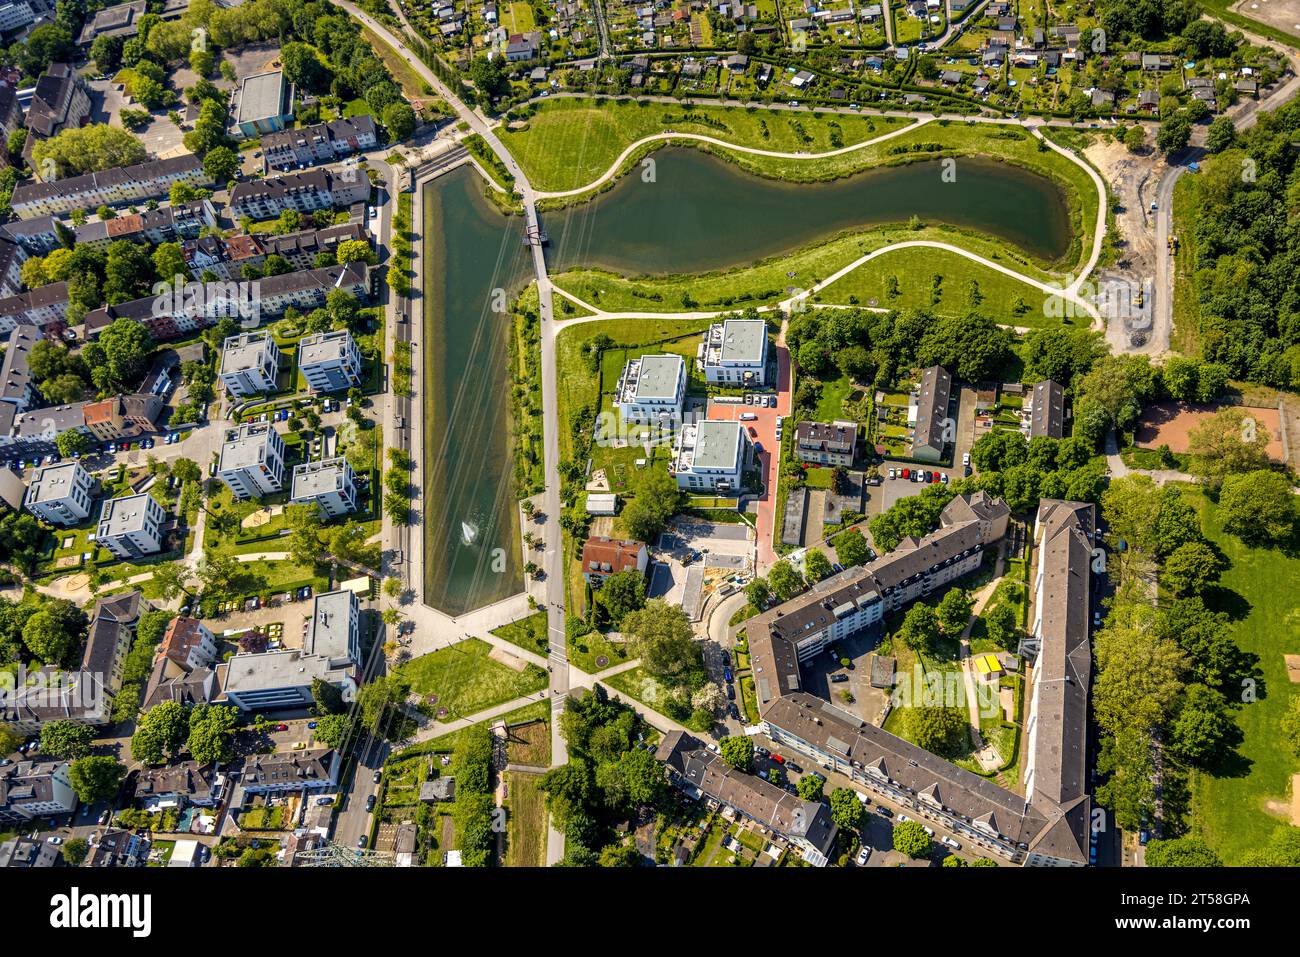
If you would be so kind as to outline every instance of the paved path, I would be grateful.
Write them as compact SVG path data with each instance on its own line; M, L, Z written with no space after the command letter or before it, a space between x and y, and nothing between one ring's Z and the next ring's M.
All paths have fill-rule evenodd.
M1131 475L1144 475L1151 478L1157 485L1163 485L1169 482L1182 482L1195 483L1196 477L1188 473L1171 469L1133 469L1125 464L1118 449L1116 435L1113 431L1107 434L1105 442L1105 451L1109 475L1113 478L1121 478Z

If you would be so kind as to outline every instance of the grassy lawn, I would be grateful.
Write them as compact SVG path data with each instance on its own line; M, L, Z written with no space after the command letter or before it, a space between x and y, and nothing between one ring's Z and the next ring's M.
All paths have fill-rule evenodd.
M492 634L528 651L543 655L547 654L548 647L547 630L547 615L545 611L538 611L530 616L492 630Z
M529 664L521 672L488 658L493 646L478 639L467 639L454 645L414 659L400 666L397 671L410 680L413 691L422 696L437 695L437 701L430 704L435 713L446 709L448 718L462 718L502 703L543 689L548 684L545 669Z
M607 641L599 632L594 631L570 641L567 650L570 662L580 669L592 675L606 669L623 663L629 659L626 644ZM604 665L599 662L600 658L606 659Z
M847 376L843 376L835 380L823 381L819 402L813 414L814 420L820 422L829 423L844 416L843 403L852 390L852 384Z
M1200 313L1194 281L1196 258L1196 240L1195 231L1199 184L1195 174L1183 174L1175 184L1173 203L1173 219L1172 234L1178 238L1181 247L1174 259L1173 329L1170 343L1176 351L1190 356L1198 356L1200 352ZM1167 254L1162 249L1157 254Z
M1199 772L1192 777L1192 827L1220 856L1227 865L1235 864L1244 852L1263 845L1274 829L1287 822L1265 806L1269 801L1287 805L1291 776L1300 772L1300 762L1285 747L1278 724L1296 690L1288 680L1282 654L1296 652L1295 624L1300 618L1300 595L1293 586L1300 577L1300 559L1276 550L1247 547L1234 536L1224 533L1216 506L1197 490L1185 490L1185 494L1198 508L1206 536L1226 554L1231 566L1222 575L1221 588L1240 596L1250 611L1234 625L1233 638L1243 652L1258 656L1258 700L1236 710L1236 722L1244 738L1238 751L1247 772L1232 777L1215 777Z
M478 725L471 725L410 746L390 755L386 762L386 767L409 760L421 754L448 753L452 752L466 732ZM503 721L508 725L536 721L550 721L550 701L538 701L491 720L491 722Z
M549 766L551 759L551 740L548 714L544 719L527 722L510 729L510 735L507 742L507 757L509 762L541 767Z
M408 100L425 97L426 84L403 58L384 41L368 29L363 28L363 34L399 85Z
M914 229L901 225L876 227L865 233L844 234L746 266L707 273L628 278L602 270L569 270L554 277L557 285L588 304L609 311L714 311L774 304L791 296L790 290L808 289L866 254L895 243L920 240L942 241L962 247L1045 283L1054 276L1004 242L942 224ZM850 304L853 294L865 305L877 297L881 308L894 308L895 302L884 301L884 272L874 259L858 269L868 269L867 280L857 285L856 269L811 299L815 302ZM1004 292L993 276L1020 287L1024 285L958 256L948 254L955 269L973 275L978 270L981 296L980 310L997 310ZM947 264L942 268L930 265L900 284L900 294L910 287L914 296L920 290L928 303L932 274L947 270ZM1041 315L1042 294L1024 286L1029 294L1022 297L1032 310L1015 324L1048 323ZM966 277L953 274L945 279L951 309L966 298ZM941 250L909 249L901 252L915 256L915 263ZM879 257L888 264L892 253ZM1005 300L1008 311L1015 296Z
M511 2L501 18L501 24L510 34L530 32L536 28L536 23L532 8L528 3L520 2Z
M701 104L686 106L566 98L543 103L537 113L527 119L527 129L514 131L503 128L499 132L506 147L515 155L537 190L562 191L578 188L603 175L629 145L643 137L668 130L706 135L738 145L782 152L822 152L862 142L905 125L911 120L873 115L817 117L779 111Z
M665 714L666 702L670 690L661 684L656 677L639 666L613 676L606 680L607 684L622 693L638 701L661 714Z
M546 842L548 833L544 794L540 788L541 775L506 771L504 778L508 791L506 805L508 809L507 840L504 864L508 867L539 867L545 865Z
M864 264L822 291L819 301L897 309L923 309L942 315L965 315L974 309L1006 325L1031 326L1059 325L1060 320L1044 316L1045 295L1042 291L957 254L945 250L928 248L908 248L889 252ZM896 294L891 297L888 283L891 276L897 282ZM978 299L972 296L972 283L976 283ZM937 275L943 278L937 287L932 280Z

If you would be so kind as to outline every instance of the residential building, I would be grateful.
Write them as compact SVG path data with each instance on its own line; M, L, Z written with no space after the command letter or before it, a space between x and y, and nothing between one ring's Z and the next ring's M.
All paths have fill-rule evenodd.
M179 615L170 622L156 653L150 677L143 697L142 710L147 710L157 704L167 701L175 701L187 705L212 702L219 694L214 667L220 651L214 635L199 620Z
M29 4L24 0L13 0L0 6L0 33L9 33L17 30L34 22L34 14Z
M323 517L327 520L357 511L359 502L356 485L356 477L346 457L338 457L299 464L294 468L291 495L291 502L296 505L314 503L320 508Z
M156 431L164 405L159 395L133 393L108 399L75 403L68 405L35 409L15 416L7 430L0 418L0 447L10 446L18 453L46 454L57 450L56 441L59 433L75 430L101 442L137 437L146 432ZM6 403L0 403L0 413L11 407Z
M1087 861L1089 808L1082 786L1058 784L1062 762L1081 774L1086 725L1057 717L1056 702L1042 704L1043 724L1032 744L1043 760L1040 784L1023 796L951 763L802 690L800 664L836 640L860 630L980 566L983 550L1005 536L1010 512L1001 501L979 494L955 498L942 513L940 529L919 540L907 540L887 556L819 582L811 590L747 622L759 712L774 742L852 779L855 783L959 834L978 852L988 852L1018 864L1076 866ZM1086 593L1089 583L1078 564L1084 553L1075 533L1086 525L1075 503L1046 503L1039 516L1040 542L1061 536L1045 574L1040 572L1041 607L1057 608L1061 567L1068 565ZM1087 607L1083 606L1084 644L1063 642L1057 665L1041 665L1049 672L1042 685L1067 699L1087 694L1086 643ZM1076 610L1066 629L1075 634ZM1071 673L1066 672L1065 658L1072 656ZM1077 703L1066 707L1077 714Z
M583 547L582 556L583 578L594 587L599 587L607 577L632 568L643 575L648 566L649 553L645 543L631 540L616 540L603 536L588 538Z
M687 373L685 361L681 355L645 355L628 361L616 386L616 402L623 421L629 424L655 424L672 427L680 424L687 387Z
M362 357L353 337L348 330L344 329L307 336L300 340L298 351L298 367L313 393L328 393L337 392L360 386L362 379Z
M1028 430L1030 438L1044 436L1055 439L1064 438L1064 390L1061 385L1051 380L1044 380L1034 385L1030 399L1028 412Z
M243 139L284 131L294 118L294 85L285 78L282 71L270 71L244 77L235 98L234 116L234 129Z
M285 467L285 443L271 423L243 423L222 446L216 476L228 486L237 499L260 498L283 490Z
M369 243L371 237L362 223L348 223L317 230L312 229L281 235L266 235L259 237L266 256L276 255L286 260L295 271L316 268L319 257L324 253L331 258L331 266L335 260L339 244L345 241L365 241Z
M39 287L29 292L0 300L0 333L8 334L20 324L28 324L38 327L49 339L63 333L68 302L67 281L62 281Z
M43 467L28 487L24 504L27 510L49 524L61 526L76 526L89 518L94 496L94 481L90 475L79 463L74 461Z
M346 702L354 700L357 687L356 669L352 664L334 665L326 656L310 654L298 649L281 649L257 653L239 653L217 668L225 701L247 713L276 709L309 707L313 702L312 683L317 679L330 683L340 690Z
M315 595L312 614L302 648L305 653L326 658L334 668L361 664L360 623L361 609L355 592L348 590L338 590Z
M89 86L73 67L66 63L52 63L38 80L24 121L29 132L23 154L28 163L32 162L31 150L38 140L53 137L65 129L81 127L91 116L91 98Z
M45 216L27 220L17 220L0 226L0 234L23 247L31 255L44 256L60 246L59 220L52 216ZM10 88L0 86L0 98Z
M133 798L147 811L182 810L187 806L214 807L220 803L225 786L225 776L217 772L213 763L202 764L192 759L156 768L142 767L136 774Z
M1090 621L1093 549L1095 544L1095 508L1092 504L1045 499L1040 502L1034 528L1035 552L1038 564L1033 585L1034 605L1029 639L1020 647L1033 663L1027 725L1027 754L1023 777L1027 800L1048 802L1061 812L1055 838L1057 845L1069 851L1066 860L1037 859L1041 853L1031 850L1029 863L1082 865L1088 861L1091 817L1087 764L1088 696L1091 673Z
M15 868L54 867L60 860L61 848L39 837L16 837L0 844L0 869Z
M227 237L216 235L206 235L184 242L181 248L189 275L194 279L203 280L209 277L226 281L242 279L244 266L261 267L265 261L267 254L262 243L257 237L242 235Z
M104 501L97 531L97 541L118 559L127 560L161 552L164 539L163 525L166 517L163 507L151 496L146 493L132 495Z
M124 168L115 168L47 182L24 182L14 187L11 203L14 213L22 220L48 215L68 214L78 209L94 209L104 205L111 207L166 197L174 183L183 182L198 186L210 185L210 179L204 171L202 161L196 156L188 153L181 156L148 162Z
M135 637L140 615L151 607L138 590L97 599L90 616L91 620L81 666L83 672L95 676L104 694L110 698L116 695L122 686L125 661Z
M227 338L223 344L220 375L227 391L231 396L245 398L275 390L281 353L272 336L266 331L241 333Z
M130 0L128 2L101 9L87 19L79 36L78 44L83 47L89 47L98 36L121 37L125 38L137 35L141 19L147 12L146 0Z
M230 192L230 209L232 217L238 220L246 216L254 220L265 220L278 217L283 210L291 209L304 213L335 207L345 207L370 199L371 185L368 177L354 167L345 167L337 170L315 169L260 180L237 183Z
M743 486L743 473L752 463L753 447L741 422L706 420L685 425L675 437L670 471L675 475L678 486L685 490L738 494Z
M0 824L20 824L38 818L70 813L76 808L77 799L70 782L69 765L66 761L37 761L23 760L0 767Z
M27 252L23 246L5 237L0 237L0 296L5 298L17 295L23 291L24 286L21 276L22 265L28 258Z
M851 467L856 456L858 426L854 421L835 421L830 424L802 421L797 424L794 448L796 458L804 462L826 465Z
M740 817L754 822L793 844L807 863L817 867L828 866L834 851L837 829L826 803L807 801L753 774L732 768L715 752L706 748L701 741L681 731L673 730L664 735L655 753L655 758L666 765L671 782L690 797L696 799L703 796L733 809Z
M148 866L148 859L151 848L151 843L147 836L116 828L109 828L98 834L98 840L91 844L82 866L90 868L123 867L139 867Z
M184 203L162 205L155 209L144 209L138 212L127 212L106 220L96 220L76 227L74 231L76 245L87 245L105 249L112 242L122 239L149 245L197 238L204 228L214 228L217 222L215 209L209 199L203 199Z
M733 385L756 388L765 385L768 356L768 340L766 322L758 319L728 319L711 326L700 351L706 379L710 384Z
M15 327L9 334L3 361L0 365L0 401L12 404L17 412L21 413L39 403L41 397L36 389L29 367L29 359L32 346L45 337L37 326L25 323Z
M329 788L337 785L342 762L339 753L332 749L311 749L311 750L249 755L245 763L241 778L243 790L248 794L261 794Z
M298 165L311 165L322 162L331 162L357 152L373 149L378 143L376 126L370 115L366 114L262 135L261 144L266 166L273 169L286 169Z
M952 381L951 375L941 366L936 365L923 370L918 389L909 397L909 423L913 430L911 458L927 462L936 462L943 458L945 448L949 441L955 440L955 432L948 415Z

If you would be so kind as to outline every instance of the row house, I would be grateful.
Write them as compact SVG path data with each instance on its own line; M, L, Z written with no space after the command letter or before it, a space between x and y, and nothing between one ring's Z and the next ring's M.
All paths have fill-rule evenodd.
M31 255L43 256L62 245L59 220L52 216L44 216L26 220L18 220L0 226L0 235L20 245ZM0 87L0 92L8 88Z
M337 171L323 170L310 170L251 182L239 183L230 192L230 207L232 218L239 219L248 217L254 220L265 220L278 217L283 210L291 209L304 213L366 201L370 195L370 181L366 175L353 167Z
M206 229L215 229L217 225L216 209L209 200L205 199L173 205L168 205L84 224L74 231L76 245L88 245L103 248L112 242L123 239L149 245L187 240L197 237Z
M241 278L245 266L259 267L266 261L267 253L257 237L248 235L238 235L226 238L214 235L208 235L184 242L182 251L190 277L197 279L237 280Z
M165 405L156 394L131 393L105 399L37 409L14 415L12 404L0 402L0 450L21 455L43 455L57 451L56 441L59 434L66 431L77 431L101 443L135 438L159 430Z
M68 284L64 281L43 286L23 294L0 299L0 334L9 335L17 326L26 324L37 327L46 335L52 338L61 333L65 322L68 303Z
M261 142L265 162L268 168L281 169L334 161L357 152L372 149L378 144L377 130L371 115L360 115L309 125L296 129L263 135Z
M286 234L261 236L261 241L267 256L276 255L284 259L296 270L310 269L317 266L319 257L326 253L332 258L336 257L339 244L346 241L370 241L370 234L361 223L352 222L320 229L306 230Z
M199 187L212 184L200 159L192 153L173 158L158 160L123 168L116 168L48 182L21 183L14 188L11 203L14 213L22 220L50 214L69 214L75 210L93 209L105 205L110 207L140 202L167 196L173 185L181 181Z

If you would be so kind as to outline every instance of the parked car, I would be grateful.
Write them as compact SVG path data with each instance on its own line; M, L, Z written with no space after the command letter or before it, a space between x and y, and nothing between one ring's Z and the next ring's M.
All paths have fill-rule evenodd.
M876 813L885 818L890 818L894 815L889 808L879 805L876 808Z
M969 466L971 462L970 452L965 452L963 456L962 462L963 466Z
M784 765L786 763L786 759L779 754L773 753L771 756L771 760L776 763Z
M855 857L855 866L864 866L867 862L869 858L871 850L869 846L864 845Z
M376 795L372 794L367 797L366 804L366 810L368 813L373 811L376 805L377 801Z
M892 480L896 479L897 473L895 468L890 468L888 471L888 479Z
M951 837L946 835L941 839L942 843L955 850L961 850L961 844Z
M373 783L377 784L381 782L382 776L382 771L378 769L373 772L372 779Z
M368 839L367 835L362 834L358 839L357 844L358 849L366 849L368 844Z
M734 720L741 721L740 713L734 701L728 705L728 715Z
M903 468L901 472L901 477L905 480L910 479L910 470L907 468Z
M757 432L755 428L751 426L747 430L750 436L757 439Z
M733 679L730 667L724 664L724 678L727 683L731 683Z
M729 700L735 700L735 690L734 685L729 683L726 687L727 696Z
M830 681L834 683L841 683L849 680L849 676L842 673L837 673L830 676Z

